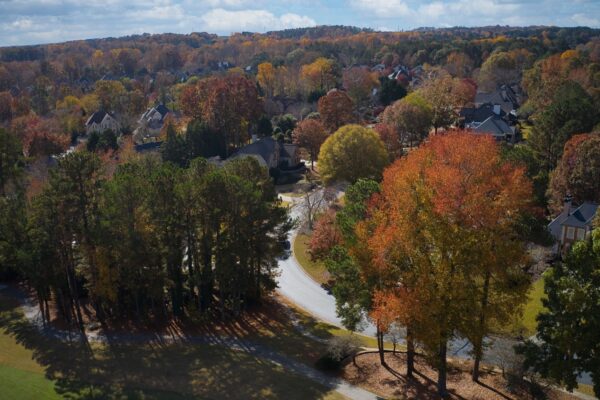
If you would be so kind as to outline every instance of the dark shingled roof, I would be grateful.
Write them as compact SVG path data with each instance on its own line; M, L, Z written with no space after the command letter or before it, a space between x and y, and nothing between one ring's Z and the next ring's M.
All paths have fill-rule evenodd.
M473 122L483 122L490 117L496 115L494 112L494 105L490 103L486 103L479 107L473 108L463 108L460 113L460 116L465 118L464 119L465 124L469 124ZM500 117L504 118L506 116L506 112L500 108Z
M598 205L591 203L584 203L567 217L562 223L564 225L576 227L585 227L590 223L596 212Z
M264 161L268 164L271 157L274 153L276 148L276 140L270 137L267 137L245 146L238 151L235 155L257 155L262 157Z
M561 234L561 230L563 225L582 228L591 224L592 220L598 209L598 204L586 202L577 208L571 207L570 212L568 213L564 211L555 218L548 226L550 233L558 240Z
M97 111L90 117L86 123L86 125L89 125L94 123L99 124L100 124L106 115L107 113L104 111Z
M160 104L154 108L162 115L163 119L170 111L164 104Z
M513 132L510 126L502 119L498 116L494 114L487 119L480 125L474 129L475 132L480 133L485 133L492 134L498 136L512 134Z

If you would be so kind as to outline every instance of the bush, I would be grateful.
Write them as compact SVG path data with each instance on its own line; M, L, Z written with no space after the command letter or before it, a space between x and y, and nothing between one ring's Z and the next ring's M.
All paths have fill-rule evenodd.
M329 339L327 345L327 353L317 360L316 367L322 370L333 371L340 369L343 360L356 354L360 349L361 344L359 339L354 335L347 335L343 336L339 336Z

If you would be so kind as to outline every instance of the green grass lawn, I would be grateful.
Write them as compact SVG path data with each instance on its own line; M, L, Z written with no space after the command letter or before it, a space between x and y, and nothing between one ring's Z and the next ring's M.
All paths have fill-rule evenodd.
M293 245L294 253L301 267L317 282L321 284L327 283L330 276L323 262L315 262L311 261L309 251L310 236L305 234L299 234L295 239Z
M26 348L18 343L14 336L9 334L5 329L0 328L0 398L13 399L58 399L63 398L55 391L55 382L45 377L44 367L34 360L34 355L32 350ZM11 303L9 299L0 296L0 303L9 305Z
M191 398L214 399L312 399L343 400L343 396L305 377L291 373L283 367L254 355L229 349L223 345L211 345L200 343L166 344L160 340L133 344L114 343L107 345L94 344L92 355L79 342L67 343L42 336L25 321L13 299L0 295L0 394L0 398L15 399L81 399L85 398L138 399L187 399ZM243 333L246 338L266 345L288 356L308 363L322 354L325 349L322 345L303 336L283 320L272 320L263 319L259 329L249 329L253 334Z
M64 398L56 392L54 382L46 378L42 372L25 371L20 369L0 364L0 398L12 399L51 400Z
M514 336L521 335L525 337L530 337L536 333L537 325L536 317L544 308L542 304L542 300L544 297L544 280L541 276L537 281L533 282L528 293L528 300L524 306L522 315L518 319L511 321L507 324L497 329L498 333L510 335Z

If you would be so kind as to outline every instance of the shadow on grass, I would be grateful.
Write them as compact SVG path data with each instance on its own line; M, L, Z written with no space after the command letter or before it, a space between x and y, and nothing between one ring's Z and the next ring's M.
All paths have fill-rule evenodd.
M291 374L282 367L247 353L230 349L230 342L222 342L222 335L237 337L249 337L264 340L275 350L292 347L291 353L305 358L318 351L311 347L301 335L288 327L280 330L281 334L275 335L278 328L285 328L285 319L272 317L267 313L243 319L238 323L221 326L218 333L213 333L208 327L195 329L195 334L204 334L213 340L208 342L194 340L176 326L168 332L182 340L167 345L160 335L148 336L137 342L122 341L110 336L107 344L92 344L93 354L89 353L79 340L62 341L42 334L24 318L15 299L0 295L0 326L19 343L33 352L33 357L44 369L47 377L55 381L57 392L67 398L74 399L137 398L152 399L213 398L252 399L257 398L316 399L324 397L330 390L305 378ZM239 347L244 348L244 340L239 340Z

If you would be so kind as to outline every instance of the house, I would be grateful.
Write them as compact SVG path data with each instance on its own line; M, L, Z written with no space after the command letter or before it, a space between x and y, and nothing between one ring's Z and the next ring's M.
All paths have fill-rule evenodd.
M485 121L490 117L496 115L506 120L508 114L497 104L486 103L476 107L467 107L463 108L460 112L461 125L465 127L473 128L479 125Z
M512 113L510 112L516 110L520 107L519 101L519 97L516 90L512 87L508 85L504 85L492 92L477 92L474 103L478 106L488 103L500 106L503 111L507 114Z
M164 104L160 104L147 110L140 118L138 122L138 126L133 133L137 143L148 141L146 140L150 138L155 138L159 136L162 128L167 117L171 112Z
M86 132L88 135L94 132L100 133L106 130L110 130L117 134L121 133L120 132L120 125L118 121L110 114L104 111L97 111L90 116L85 125L86 128Z
M479 106L468 108L463 108L460 112L460 126L470 130L474 133L479 134L491 134L499 141L506 141L510 143L515 143L518 138L518 132L515 119L513 114L505 112L499 104L485 103Z
M494 114L486 119L485 121L476 124L472 123L470 127L472 132L475 134L488 134L493 136L498 141L505 141L511 143L517 143L517 128L514 126L509 126L507 122L498 115Z
M585 239L592 230L592 225L594 217L598 210L598 204L586 202L578 206L573 206L571 196L565 198L563 210L548 226L548 230L555 239L556 243L554 250L556 254L561 254L567 251L575 241Z
M381 72L385 71L386 67L384 64L378 64L374 66L371 69L372 72Z
M256 141L239 149L231 158L233 159L243 157L254 157L263 166L267 167L271 172L276 171L276 175L283 174L294 174L304 172L305 168L303 163L301 163L299 157L298 146L294 144L289 144L278 141L270 137L265 137Z

